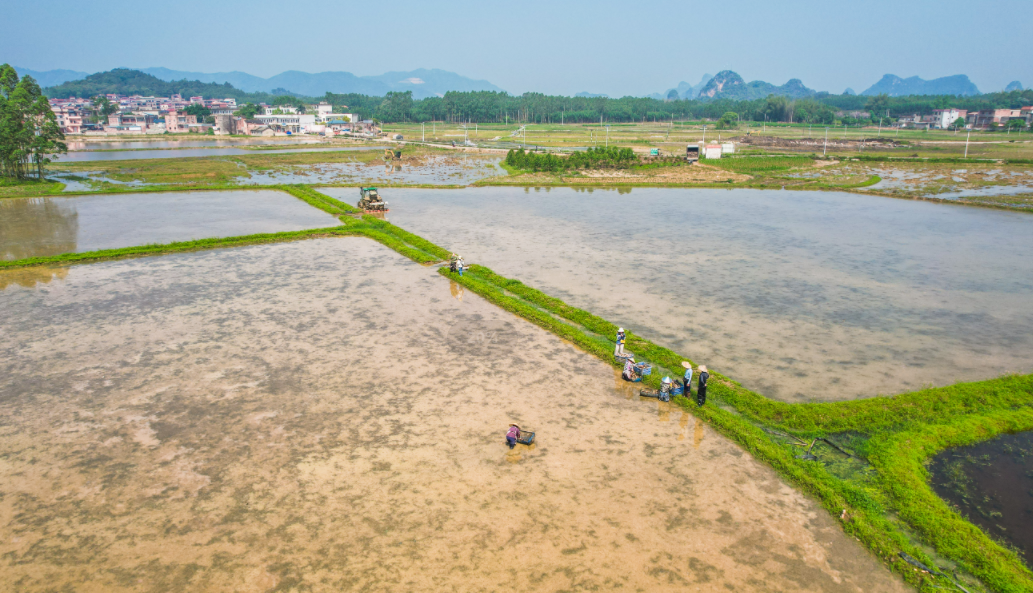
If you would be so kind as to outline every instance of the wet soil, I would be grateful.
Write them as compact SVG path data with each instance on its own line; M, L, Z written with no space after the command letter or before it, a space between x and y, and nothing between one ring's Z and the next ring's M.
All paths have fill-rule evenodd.
M504 276L516 278L695 359L765 395L787 401L828 401L897 393L1033 369L1033 218L1021 213L944 206L868 196L819 192L639 188L614 190L499 188L452 190L395 189L384 196L392 204L391 221Z
M937 493L960 512L994 538L1017 550L1028 566L1033 567L1033 431L1017 434L1005 435L972 446L950 449L939 454L931 462L929 467L931 484Z
M491 591L500 590L902 591L906 588L841 529L833 518L735 446L675 407L635 396L609 367L559 339L464 292L435 273L363 238L340 238L110 262L70 268L65 276L31 289L9 282L0 299L0 492L0 591ZM537 445L508 450L502 438L510 421L537 430Z

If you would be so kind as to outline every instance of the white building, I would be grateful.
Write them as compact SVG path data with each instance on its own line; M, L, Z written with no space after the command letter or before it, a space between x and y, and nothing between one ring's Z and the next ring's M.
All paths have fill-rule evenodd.
M722 155L722 148L721 144L707 144L704 148L704 159L720 159Z
M259 120L265 125L272 127L279 127L286 131L293 133L301 133L308 132L308 128L315 125L316 121L316 116L311 114L302 114L292 113L275 115L270 114L262 115L256 115L255 119Z
M947 129L953 126L954 122L961 118L965 118L967 115L967 110L960 110L952 108L950 109L938 109L934 110L934 116L937 126L941 129Z

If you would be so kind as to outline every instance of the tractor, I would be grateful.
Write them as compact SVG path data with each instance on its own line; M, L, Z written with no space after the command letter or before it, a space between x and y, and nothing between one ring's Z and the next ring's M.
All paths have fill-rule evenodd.
M360 192L361 198L356 207L366 212L388 212L387 203L379 195L377 188L373 187L364 188L360 187Z

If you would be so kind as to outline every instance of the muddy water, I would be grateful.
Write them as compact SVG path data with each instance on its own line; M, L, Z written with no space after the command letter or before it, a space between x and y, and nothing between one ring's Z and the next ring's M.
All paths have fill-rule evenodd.
M128 194L58 198L0 199L0 259L6 260L196 239L338 226L339 222L332 216L316 209L285 193L270 190Z
M130 150L122 151L73 151L53 158L56 163L98 161L114 161L148 159L188 158L197 157L232 156L263 154L278 154L304 152L326 152L372 150L382 150L382 147L369 147L361 146L345 147L341 146L329 148L296 148L272 149L256 151L244 148L230 147L141 150L137 151Z
M0 446L0 526L1 590L388 591L602 590L783 591L904 591L904 587L844 533L833 518L742 451L676 408L632 395L614 381L613 369L537 328L457 289L435 273L363 238L341 238L77 266L47 285L28 290L12 283L0 296ZM502 438L510 421L537 430L537 446L507 449Z
M464 185L489 177L507 175L506 171L499 166L502 158L463 157L426 157L417 164L403 164L394 162L382 163L375 161L370 163L352 162L292 166L289 170L271 171L250 171L247 183L260 184L306 183L311 184L375 184L380 185L397 184Z
M470 188L461 190L392 190L386 193L392 222L507 276L521 280L689 356L769 396L789 401L835 400L885 394L1033 370L1033 217L1023 214L910 202L869 196L816 192L662 189L581 192L571 189Z
M991 536L1006 541L1019 551L1028 566L1033 566L1033 431L1010 435L1006 435L975 445L947 450L936 456L929 467L933 488L943 498Z
M219 139L197 140L157 141L140 140L136 141L129 140L123 141L76 141L66 142L69 151L127 150L144 149L172 149L186 147L244 146L261 145L285 145L319 143L318 139L292 138L275 139L271 138L247 139Z

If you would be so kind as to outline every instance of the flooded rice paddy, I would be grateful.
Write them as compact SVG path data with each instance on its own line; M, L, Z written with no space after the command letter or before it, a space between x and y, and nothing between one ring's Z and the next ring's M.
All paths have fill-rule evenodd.
M831 516L732 444L675 407L631 394L609 366L469 293L372 241L342 237L76 266L50 284L27 289L11 283L0 295L0 450L0 557L3 591L343 591L647 590L740 591L905 591L905 587L840 528ZM502 436L510 421L537 430L537 446L506 449Z
M262 154L279 154L305 152L326 152L372 150L384 150L380 146L339 146L338 147L265 149L261 150L251 150L246 148L232 147L195 148L140 150L124 150L106 151L100 150L88 151L71 151L66 154L55 156L54 163L101 161L114 161L148 159L189 158L201 157L234 156Z
M1033 431L1002 436L970 446L950 449L936 456L929 467L932 486L937 493L966 517L995 539L1002 540L1018 551L1028 566L1033 567Z
M25 198L0 200L0 259L7 260L197 239L337 226L339 222L332 216L316 209L283 192L268 190L238 190L104 195L61 198Z
M284 170L262 171L251 171L245 183L262 184L304 183L309 184L341 184L345 183L386 185L395 184L466 185L485 178L508 174L499 165L501 157L450 156L429 156L420 158L414 162L389 162L375 161L367 163L359 162L325 163L314 165L296 165Z
M110 141L66 141L69 151L135 150L170 149L190 147L260 146L275 145L285 146L321 143L320 139L299 137L287 138L229 138L182 140L132 140Z
M861 195L815 192L644 188L613 190L470 188L461 190L394 189L385 193L394 223L507 276L521 280L686 355L766 395L788 401L838 400L894 393L1033 370L1033 219L1029 214L937 205Z

